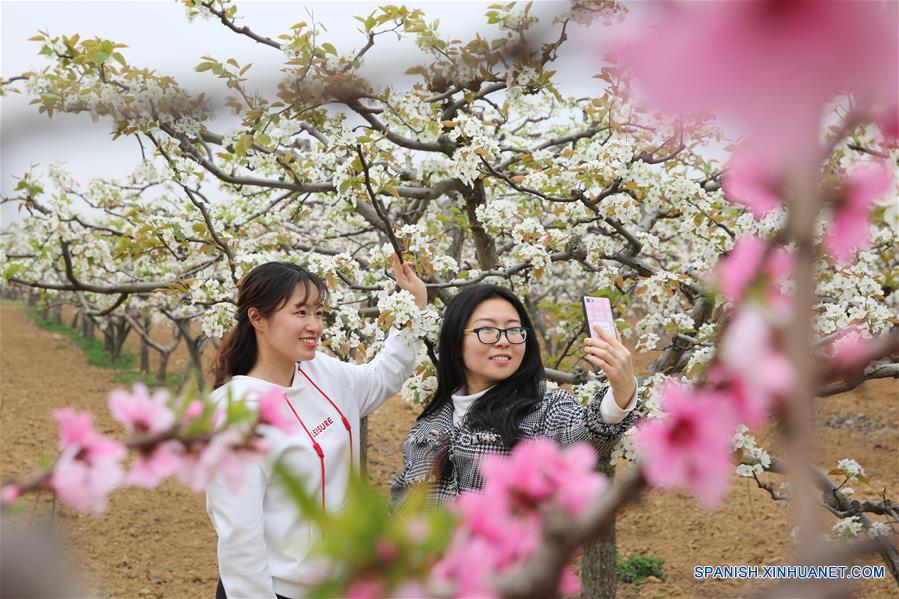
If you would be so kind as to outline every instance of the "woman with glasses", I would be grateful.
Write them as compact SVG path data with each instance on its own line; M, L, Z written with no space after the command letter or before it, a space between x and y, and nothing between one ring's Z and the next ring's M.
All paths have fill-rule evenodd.
M637 416L635 410L637 385L629 352L615 337L597 328L600 339L585 339L585 359L608 374L609 383L586 406L561 389L545 391L543 364L531 321L522 303L512 292L499 286L482 284L467 288L452 299L446 309L438 343L437 389L417 420L403 446L404 466L392 488L393 503L400 504L409 486L421 482L433 482L429 499L432 503L449 501L466 490L479 489L483 482L478 466L483 455L508 452L520 439L545 436L563 445L587 441L601 453L609 453L623 433L635 423Z

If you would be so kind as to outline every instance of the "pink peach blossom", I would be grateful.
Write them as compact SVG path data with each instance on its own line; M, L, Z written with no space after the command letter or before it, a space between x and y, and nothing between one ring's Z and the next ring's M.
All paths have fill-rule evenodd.
M748 149L744 148L734 152L729 161L724 178L724 190L728 201L746 206L757 220L783 204L783 173L775 158L767 154L755 153Z
M778 320L785 320L791 313L791 300L783 291L783 286L793 272L793 255L782 247L768 250L766 241L752 236L745 236L737 240L729 253L720 260L711 279L730 302L736 302L744 298L748 288L756 281L760 282L759 288L764 292L756 294L756 299L764 302L772 316Z
M204 405L202 401L198 400L195 400L187 406L183 415L183 419L185 423L189 423L195 419L203 413L204 409Z
M654 27L620 50L621 61L635 72L638 88L644 89L657 107L670 112L717 110L745 125L760 147L765 147L769 155L790 160L814 147L825 104L839 93L850 92L866 105L895 104L897 39L895 3L831 0L824 2L797 0L760 0L705 3L669 2L656 4L664 9L649 13L655 17Z
M403 583L389 594L389 599L422 599L431 596L427 589L420 582L414 581L407 581Z
M831 367L835 370L842 373L859 369L865 366L869 359L872 341L865 335L864 331L856 328L851 328L833 342L832 349Z
M131 393L123 390L115 390L110 393L108 402L110 410L114 418L125 426L126 431L130 434L138 433L147 434L155 434L168 430L175 422L175 415L168 406L169 394L164 390L159 390L150 397L147 387L141 384L135 384Z
M759 309L744 306L736 313L727 327L721 344L720 353L721 363L730 371L761 392L773 396L782 396L788 394L792 387L794 379L791 365L783 352L774 345L774 338L771 328L764 315Z
M257 400L259 423L272 426L285 433L289 434L296 429L297 423L286 404L286 398L283 391L277 387L259 396Z
M730 301L738 301L742 296L746 288L758 275L765 255L767 244L760 238L749 236L738 239L728 254L719 261L716 270L716 278L722 294Z
M715 389L723 393L735 411L738 422L753 427L762 425L775 404L775 397L761 390L740 376L730 372L719 363L711 366L706 375L706 381Z
M479 466L485 478L482 490L463 493L453 505L461 521L445 555L431 573L437 586L454 585L454 597L496 597L490 585L496 575L522 564L536 551L542 540L542 512L551 504L558 505L573 515L578 515L595 499L606 485L605 478L594 471L596 453L590 446L578 445L562 449L549 439L529 439L519 443L509 456L486 455ZM579 587L572 571L565 571L560 582L559 592L569 592Z
M238 490L243 481L246 464L260 461L266 450L265 443L260 439L252 439L250 448L244 446L244 434L236 429L229 429L215 435L208 445L183 456L177 475L183 484L196 491L203 491L216 475L220 475L231 490Z
M64 450L69 447L74 445L83 446L87 445L95 434L93 427L93 416L88 412L77 412L71 408L62 408L53 411L52 415L59 427L59 449Z
M373 580L367 580L355 582L348 588L345 595L346 599L379 599L383 597L384 587L384 582L378 579Z
M490 599L498 597L497 593L490 587L489 580L500 571L495 548L488 540L478 536L468 536L463 529L456 533L444 557L432 568L432 577L438 581L451 581L454 585L453 598L480 597Z
M656 421L645 421L639 425L635 441L642 460L644 474L651 485L662 488L687 487L705 507L715 508L725 493L733 469L730 458L730 442L736 423L735 414L726 397L717 392L705 390L692 390L681 384L670 382L663 389L662 407L666 414L664 419Z
M87 412L78 413L68 407L54 411L53 415L60 427L60 445L64 451L54 466L48 483L60 501L84 512L102 513L106 508L108 495L121 484L124 474L121 463L127 454L126 448L121 444L98 433L93 429L92 416Z
M82 512L102 513L106 508L108 495L120 485L125 475L120 461L124 455L116 459L111 456L107 458L91 460L80 459L78 449L74 446L66 450L54 466L50 481L50 486L60 501Z
M0 499L3 505L7 505L15 501L21 495L21 489L20 485L14 483L3 485L2 490L0 493Z
M562 570L558 591L560 596L568 597L581 595L582 590L582 584L580 579L574 571L572 567L568 566Z
M875 120L884 138L886 148L896 148L899 143L899 103L895 103L877 112Z
M184 449L180 442L172 440L160 444L147 455L139 455L131 466L124 483L130 485L151 488L158 486L162 480L177 473L181 467L181 461L184 453Z
M869 244L869 212L874 201L888 191L891 185L891 176L886 168L878 164L870 164L857 167L846 175L843 186L843 196L841 204L837 207L831 224L824 239L824 245L827 252L838 264L846 264L852 259L856 251L866 249Z
M407 523L405 530L407 538L414 543L423 543L428 537L430 530L430 524L427 519L419 515L410 518Z

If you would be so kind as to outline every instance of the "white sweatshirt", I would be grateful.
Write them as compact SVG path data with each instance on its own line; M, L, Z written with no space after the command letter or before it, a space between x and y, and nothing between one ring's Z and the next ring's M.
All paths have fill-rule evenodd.
M389 335L382 350L371 362L361 365L349 364L319 352L312 361L299 363L291 387L283 389L309 433L297 422L295 433L286 434L271 427L261 427L269 449L263 461L246 465L243 485L235 494L219 476L206 490L207 511L218 535L218 560L221 579L229 599L272 598L276 593L294 598L302 598L327 570L325 563L307 558L310 547L319 533L300 513L296 504L273 470L278 458L304 485L307 493L318 500L322 497L321 461L313 448L310 433L323 450L325 466L325 501L328 512L338 510L345 502L350 473L350 450L355 464L359 463L360 420L397 392L411 374L416 362L417 344L394 330ZM248 376L237 376L211 394L211 398L224 408L229 394L254 402L257 396L279 385ZM302 374L300 368L334 403L347 418L352 428L352 450L349 443L349 435L338 412Z

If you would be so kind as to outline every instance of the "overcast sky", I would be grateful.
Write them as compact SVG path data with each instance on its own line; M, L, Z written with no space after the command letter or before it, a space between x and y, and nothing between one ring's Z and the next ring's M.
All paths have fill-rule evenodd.
M129 45L123 52L131 65L151 68L174 77L188 90L220 99L226 95L224 86L212 74L193 72L205 53L222 60L234 56L242 65L251 62L250 85L271 97L278 79L282 58L278 51L231 32L217 21L197 19L189 23L184 6L174 1L45 2L1 0L0 5L0 74L4 79L48 64L38 53L39 43L26 41L40 29L54 35L79 33L82 38L97 36ZM0 183L4 197L12 192L17 177L34 165L39 172L55 161L64 165L84 184L94 177L117 177L129 172L140 158L139 148L133 137L111 141L109 121L93 123L88 115L40 115L23 95L11 94L0 99ZM238 2L241 22L260 34L273 38L298 21L310 21L309 11L327 30L325 36L343 55L365 44L353 15L367 15L383 2ZM597 93L598 81L590 78L598 71L596 53L583 29L574 28L556 67L562 93L580 94ZM483 15L490 2L406 2L407 7L421 7L429 20L439 17L442 34L468 40L478 32L488 38L496 36L496 27L487 25ZM382 36L366 57L366 68L373 77L391 77L422 61L413 43ZM567 10L569 2L549 1L535 3L531 13L549 19ZM1 218L4 226L18 217L15 206L3 205ZM230 125L223 109L223 119L212 126L218 131Z

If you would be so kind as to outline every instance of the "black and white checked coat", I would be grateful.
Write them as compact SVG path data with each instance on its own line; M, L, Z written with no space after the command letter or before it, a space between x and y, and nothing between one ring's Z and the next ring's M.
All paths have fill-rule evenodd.
M394 506L399 508L406 490L413 484L427 482L432 484L429 497L429 503L450 501L466 490L482 488L483 478L478 468L481 457L488 454L510 454L498 433L492 431L472 429L464 418L458 427L453 425L453 402L447 402L440 411L415 423L403 445L404 467L391 488L391 498ZM610 453L625 431L635 424L639 410L635 408L620 423L608 424L603 421L600 412L600 405L608 387L600 392L585 406L564 390L558 389L546 392L542 402L519 423L524 438L535 437L547 437L564 446L586 441L601 455ZM433 465L442 448L446 448L449 460L447 471L440 480L434 480Z

